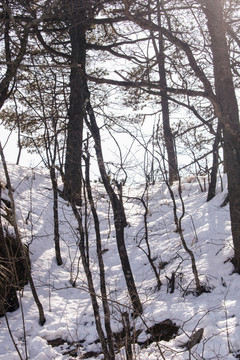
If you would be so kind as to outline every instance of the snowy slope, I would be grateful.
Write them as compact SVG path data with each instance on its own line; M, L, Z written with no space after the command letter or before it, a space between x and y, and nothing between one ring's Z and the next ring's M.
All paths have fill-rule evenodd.
M146 348L134 343L134 358L139 360L152 359L235 359L240 349L240 314L238 304L240 296L240 286L239 275L233 273L233 267L229 259L233 256L228 205L220 208L227 191L225 182L223 193L218 187L217 196L206 204L206 192L202 192L197 181L193 177L182 181L183 199L187 210L182 222L184 238L194 255L201 282L209 292L196 296L190 257L183 248L174 223L172 204L168 189L162 182L150 187L144 197L149 209L147 217L151 255L157 268L160 268L161 289L157 292L155 277L145 253L147 249L144 238L144 209L140 200L144 190L144 184L124 189L124 200L128 224L125 234L127 248L134 276L144 309L143 317L132 320L132 325L136 333L140 333L138 340L143 343L150 336L144 330L168 318L179 327L177 335L169 341L154 342ZM59 267L55 261L53 236L52 193L47 171L32 169L9 165L9 169L16 202L18 221L23 241L29 243L33 277L40 300L45 310L46 323L43 327L38 324L38 311L33 299L29 286L25 287L21 298L22 308L13 313L8 314L8 321L14 339L23 359L26 359L26 348L29 360L71 359L74 354L81 358L87 351L90 359L103 358L97 355L99 349L92 308L85 275L79 258L77 225L70 207L63 199L59 199L61 247L64 264ZM101 226L107 286L112 312L112 327L114 332L122 331L121 311L129 311L129 300L117 250L111 211L109 214L109 201L101 184L93 184L96 203ZM19 358L8 331L5 318L0 318L0 359L14 360ZM88 218L90 253L90 262L96 290L99 294L99 278L93 220ZM201 328L204 330L202 340L188 351L186 345L192 333ZM174 184L172 188L177 202L179 217L181 214L181 204L178 192L178 185ZM174 292L170 294L169 281L174 271L175 277L175 285ZM116 359L126 359L123 349L116 355ZM3 170L0 164L0 177L4 180ZM77 277L76 287L72 287L71 282ZM50 341L55 339L62 339L54 344Z

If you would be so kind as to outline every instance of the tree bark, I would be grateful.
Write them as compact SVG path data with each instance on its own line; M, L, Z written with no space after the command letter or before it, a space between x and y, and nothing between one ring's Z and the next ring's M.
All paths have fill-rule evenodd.
M83 121L84 117L84 99L83 90L84 86L83 79L85 73L86 53L86 40L85 35L86 27L86 16L83 1L71 0L68 9L68 16L70 24L69 29L69 33L71 44L71 51L72 60L70 78L70 105L68 114L69 118L67 136L67 142L65 166L65 176L64 195L71 203L73 202L77 205L81 205L81 197L82 177L81 168L82 146Z
M226 32L224 24L223 11L223 6L224 2L221 0L208 0L204 2L203 11L205 12L208 22L208 27L211 39L211 47L213 58L216 95L221 108L222 115L219 118L223 126L224 151L224 155L228 180L230 211L232 233L234 249L234 263L236 272L240 272L240 147L239 138L232 133L240 134L239 116L238 107L234 86L229 56L229 51L226 39ZM235 130L230 132L229 128ZM229 126L224 125L228 123Z
M54 235L55 253L56 257L57 265L62 265L62 261L60 245L59 223L58 208L58 191L56 173L54 165L53 164L50 168L50 174L53 190L53 205L54 225Z
M219 121L217 131L213 145L213 156L211 173L210 178L210 182L208 191L207 202L211 200L215 197L216 188L217 180L218 163L219 155L219 148L218 150L220 140L221 138L221 125Z

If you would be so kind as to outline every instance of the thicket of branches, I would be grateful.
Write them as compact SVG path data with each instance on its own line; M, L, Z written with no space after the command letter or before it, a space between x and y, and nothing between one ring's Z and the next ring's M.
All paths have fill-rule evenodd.
M101 233L96 205L92 192L91 157L98 166L99 179L103 184L111 207L118 251L129 296L132 317L140 316L143 310L126 249L124 230L127 225L123 196L123 188L126 182L133 182L132 168L139 173L146 184L143 196L139 199L145 210L144 225L147 248L146 254L156 278L158 290L161 288L161 281L152 256L148 231L146 194L149 184L165 181L172 197L175 223L183 245L191 259L197 295L206 290L199 280L194 255L185 242L181 224L185 209L182 202L182 216L177 216L175 199L170 186L176 181L181 182L181 176L186 174L209 175L208 201L214 198L219 165L227 174L234 253L233 262L236 272L240 273L240 147L239 106L236 95L239 90L239 54L240 40L238 36L240 26L239 15L240 7L237 0L154 0L94 1L72 0L12 1L2 0L0 6L1 28L0 32L1 52L0 96L1 122L7 128L17 130L19 151L17 163L21 160L21 147L37 152L48 169L52 184L53 194L54 239L57 265L62 265L58 216L58 199L59 195L69 202L78 224L79 236L79 249L88 284L100 342L106 359L114 359L114 345L101 244ZM94 221L99 268L102 305L104 316L104 330L100 318L100 305L95 293L93 276L89 264L88 234L85 227L88 205ZM7 249L4 227L0 226L0 264L13 261ZM114 160L105 160L106 152L101 137L108 137L115 145ZM119 140L123 133L129 140L128 147ZM132 358L131 347L126 345L128 359ZM127 334L129 319L123 314ZM64 185L61 190L58 185L59 174ZM20 250L20 257L27 261ZM10 208L14 209L14 204L10 202ZM140 155L133 154L137 149Z

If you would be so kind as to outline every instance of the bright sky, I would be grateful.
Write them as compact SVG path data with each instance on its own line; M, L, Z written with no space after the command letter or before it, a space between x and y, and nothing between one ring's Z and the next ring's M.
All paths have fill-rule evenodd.
M17 135L16 132L11 132L7 130L2 126L0 126L0 141L1 141L4 152L5 157L7 162L11 163L16 164L17 159L18 155L17 139ZM24 149L23 148L21 155L19 164L23 166L30 167L34 167L38 165L40 161L36 154L30 154Z

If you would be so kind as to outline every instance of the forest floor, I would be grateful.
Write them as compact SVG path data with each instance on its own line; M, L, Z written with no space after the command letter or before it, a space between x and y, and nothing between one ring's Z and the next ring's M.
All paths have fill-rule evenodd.
M133 360L158 359L240 359L240 312L239 308L240 290L240 279L238 274L233 273L233 266L231 262L233 251L228 205L221 207L227 193L226 177L218 185L216 198L206 203L207 193L204 189L206 179L200 178L201 187L193 176L182 180L182 196L185 206L185 214L182 220L183 235L187 245L194 255L201 284L205 290L201 295L197 294L190 256L184 249L174 223L173 210L173 203L166 185L160 182L150 186L144 195L145 185L125 186L123 198L128 225L125 230L125 239L132 270L143 306L143 315L132 319L129 299L117 249L112 214L109 210L109 201L102 184L93 182L94 197L100 221L107 289L112 316L112 331L119 336L116 345L116 360L127 359L120 334L123 328L122 313L127 312L131 321ZM47 171L9 165L9 171L13 187L17 211L18 223L23 241L29 244L33 280L45 312L46 322L44 326L38 324L38 311L29 286L25 286L20 299L23 308L7 315L10 330L15 343L23 359L36 360L63 359L103 359L96 329L86 278L81 263L78 245L79 239L77 225L70 206L63 199L59 197L59 220L63 266L57 266L55 259L53 225L53 202L50 178ZM0 359L14 360L19 358L8 329L6 319L0 317ZM90 266L101 308L98 264L93 220L88 216ZM161 289L157 290L156 278L146 255L148 249L145 241L144 208L140 199L142 195L148 207L147 222L151 257L159 273L162 284ZM182 207L177 182L172 188L176 200L178 217L182 215ZM1 180L5 179L1 165L0 167ZM153 332L157 332L158 342L154 341ZM76 279L76 287L71 286ZM7 189L3 194L7 198Z

